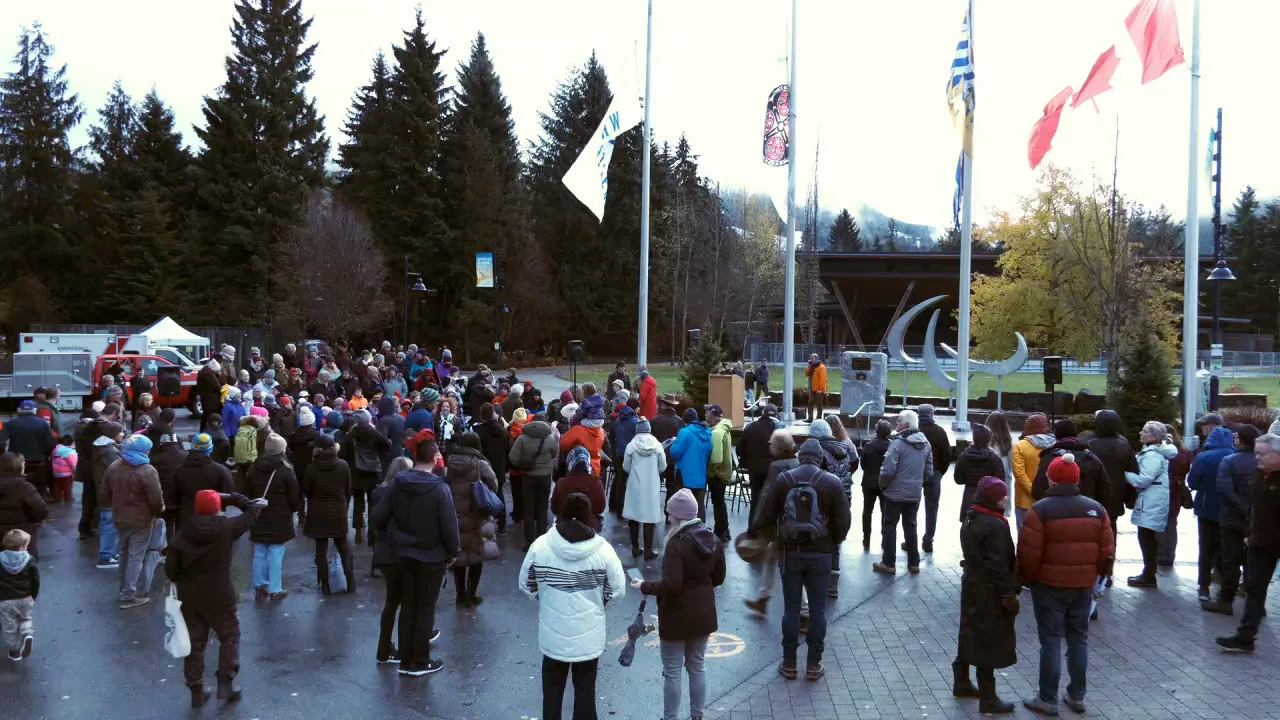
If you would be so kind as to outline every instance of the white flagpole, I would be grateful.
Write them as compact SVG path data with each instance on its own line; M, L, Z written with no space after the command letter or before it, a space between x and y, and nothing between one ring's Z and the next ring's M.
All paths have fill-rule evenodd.
M789 110L789 142L786 235L785 239L786 247L784 263L785 272L784 276L783 379L783 401L782 418L785 423L795 421L793 406L794 383L795 315L795 202L796 168L799 147L797 141L797 84L797 0L792 0L792 14L790 47Z
M1185 448L1192 449L1196 448L1196 434L1194 428L1199 390L1196 380L1198 349L1198 286L1199 276L1198 187L1198 171L1201 160L1198 153L1199 127L1200 20L1200 0L1195 0L1193 7L1193 33L1191 67L1188 189L1184 247L1183 372L1183 435Z
M973 161L972 154L966 153L963 175L962 223L961 228L957 361L957 393L956 416L952 429L962 432L969 431L969 423L967 418L969 397L970 305L971 286ZM973 52L975 34L974 9L974 0L969 0L968 17L970 54Z
M646 64L644 107L642 179L642 201L638 323L637 365L643 368L647 363L648 295L650 236L650 169L651 159L650 146L651 140L650 103L652 46L653 0L648 0Z

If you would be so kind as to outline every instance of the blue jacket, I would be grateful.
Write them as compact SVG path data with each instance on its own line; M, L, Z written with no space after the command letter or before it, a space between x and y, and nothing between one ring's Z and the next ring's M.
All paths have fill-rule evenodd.
M427 429L435 430L435 423L432 414L425 407L419 406L410 411L405 420L404 429L406 433L415 434L420 430Z
M1197 517L1205 520L1218 521L1220 516L1220 504L1217 492L1216 481L1219 466L1223 459L1235 452L1233 432L1225 427L1218 427L1213 430L1205 444L1204 449L1197 454L1187 478L1188 486L1196 492L1194 500L1194 512Z
M670 447L670 455L676 462L676 469L680 474L683 486L692 490L706 488L708 462L711 454L711 431L704 422L699 421L688 425L681 429Z
M1257 470L1257 462L1253 448L1239 451L1227 456L1219 465L1216 477L1216 490L1220 503L1219 522L1223 527L1242 530L1248 526L1250 499L1250 482Z
M238 431L240 419L245 416L247 412L241 401L228 399L223 405L221 414L224 430L229 436L233 436Z
M637 419L635 409L625 405L619 412L618 417L614 425L614 456L619 458L624 456L627 447L636 434Z

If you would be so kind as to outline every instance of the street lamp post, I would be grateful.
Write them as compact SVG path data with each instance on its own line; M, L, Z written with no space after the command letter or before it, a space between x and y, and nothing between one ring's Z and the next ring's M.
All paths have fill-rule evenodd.
M1221 311L1221 282L1237 279L1226 264L1224 244L1225 228L1221 220L1222 147L1222 108L1217 109L1217 124L1212 140L1214 144L1212 150L1214 194L1213 201L1213 244L1216 263L1207 279L1214 282L1213 344L1218 347L1215 351L1220 353L1221 337L1220 319Z
M408 332L408 296L410 291L421 292L427 292L428 289L423 282L421 273L413 272L409 271L409 256L405 254L404 259L402 315L403 329L402 341L405 346L409 345ZM410 288L409 281L410 276L416 278L415 284Z

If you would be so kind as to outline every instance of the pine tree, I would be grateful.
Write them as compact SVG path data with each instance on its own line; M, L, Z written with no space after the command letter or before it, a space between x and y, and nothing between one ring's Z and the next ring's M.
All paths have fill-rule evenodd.
M1121 371L1113 404L1122 419L1127 437L1139 446L1138 435L1144 423L1152 420L1171 424L1177 416L1177 406L1173 393L1173 379L1166 348L1161 342L1154 327L1144 316L1135 320L1136 327L1132 337L1121 353Z
M1223 315L1249 319L1251 327L1259 332L1276 332L1277 285L1280 281L1280 265L1275 264L1276 257L1268 242L1265 219L1266 213L1260 204L1252 187L1245 187L1234 206L1230 223L1227 227L1225 254L1235 258L1229 265L1237 280L1222 282Z
M45 277L50 268L69 268L73 240L65 230L72 225L71 210L77 161L69 140L69 132L84 116L77 96L69 92L65 65L55 68L52 63L54 48L50 45L39 23L31 29L20 30L15 58L16 69L0 81L0 285L10 287L19 276Z
M887 237L888 235L886 250L888 252L898 252L897 241L898 234L897 227L897 221L893 218L889 218L887 228Z
M829 232L829 243L832 250L838 252L856 252L862 249L860 230L855 220L847 209L842 209L833 222Z
M312 62L316 46L304 44L312 21L303 17L300 0L237 0L232 32L233 53L225 59L227 79L214 96L204 98L205 127L195 129L205 148L198 165L207 261L202 269L207 296L202 308L206 315L251 323L269 320L272 300L289 301L294 299L273 297L271 266L283 236L298 222L309 190L323 185L329 144L322 118L303 88L313 77Z
M375 235L385 235L378 231L389 210L388 204L395 191L395 182L389 166L396 142L391 127L391 73L383 53L379 51L373 60L371 81L358 90L348 114L345 130L349 140L339 146L337 162L341 168L336 179L336 185L348 201L372 220Z
M684 364L681 375L681 383L686 395L691 399L694 408L700 408L709 402L709 375L719 372L726 356L710 326L705 326L702 330L698 344L689 355Z

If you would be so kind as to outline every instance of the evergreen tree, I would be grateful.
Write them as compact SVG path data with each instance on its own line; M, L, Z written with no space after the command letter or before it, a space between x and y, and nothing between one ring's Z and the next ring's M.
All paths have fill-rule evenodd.
M237 0L232 32L233 53L225 59L226 80L214 96L204 98L205 127L195 129L205 148L198 163L205 256L202 273L207 296L202 308L207 319L232 318L244 323L261 322L270 318L273 293L271 266L283 236L298 222L309 190L323 185L329 142L313 100L307 97L303 87L313 78L312 62L316 46L304 44L312 20L303 18L300 0Z
M1147 318L1141 317L1135 320L1136 327L1132 337L1121 353L1121 371L1113 404L1123 421L1126 434L1139 448L1138 435L1144 423L1152 420L1172 424L1179 413L1173 392L1174 384L1166 348L1161 342L1155 328Z
M855 220L847 209L842 209L833 222L829 232L829 243L832 250L838 252L853 252L860 251L862 247L859 228Z
M709 391L709 375L719 372L725 359L724 352L710 326L704 326L698 344L687 357L681 373L681 383L686 395L691 399L694 408L701 408L708 403Z
M1225 238L1225 254L1234 258L1229 265L1237 280L1222 282L1222 311L1225 316L1249 319L1253 330L1275 333L1277 327L1277 285L1280 281L1280 259L1271 245L1276 239L1267 237L1266 209L1261 207L1253 187L1246 187L1235 204Z
M886 252L898 252L897 241L898 234L897 227L897 221L893 218L889 218L887 228L887 239Z
M10 288L19 276L47 277L51 269L69 267L73 241L66 229L74 225L71 209L78 162L67 135L84 115L77 96L69 92L65 66L53 67L53 51L39 23L32 28L20 30L14 70L0 81L0 285Z
M872 252L884 252L884 244L881 235L877 233L874 237L872 245Z
M391 73L383 53L379 51L374 58L370 82L360 88L352 102L345 125L345 131L349 140L339 146L337 162L341 169L336 177L336 184L348 201L361 210L373 223L375 235L382 235L380 219L387 217L390 210L388 205L395 191L395 184L389 165L395 142L391 126Z

